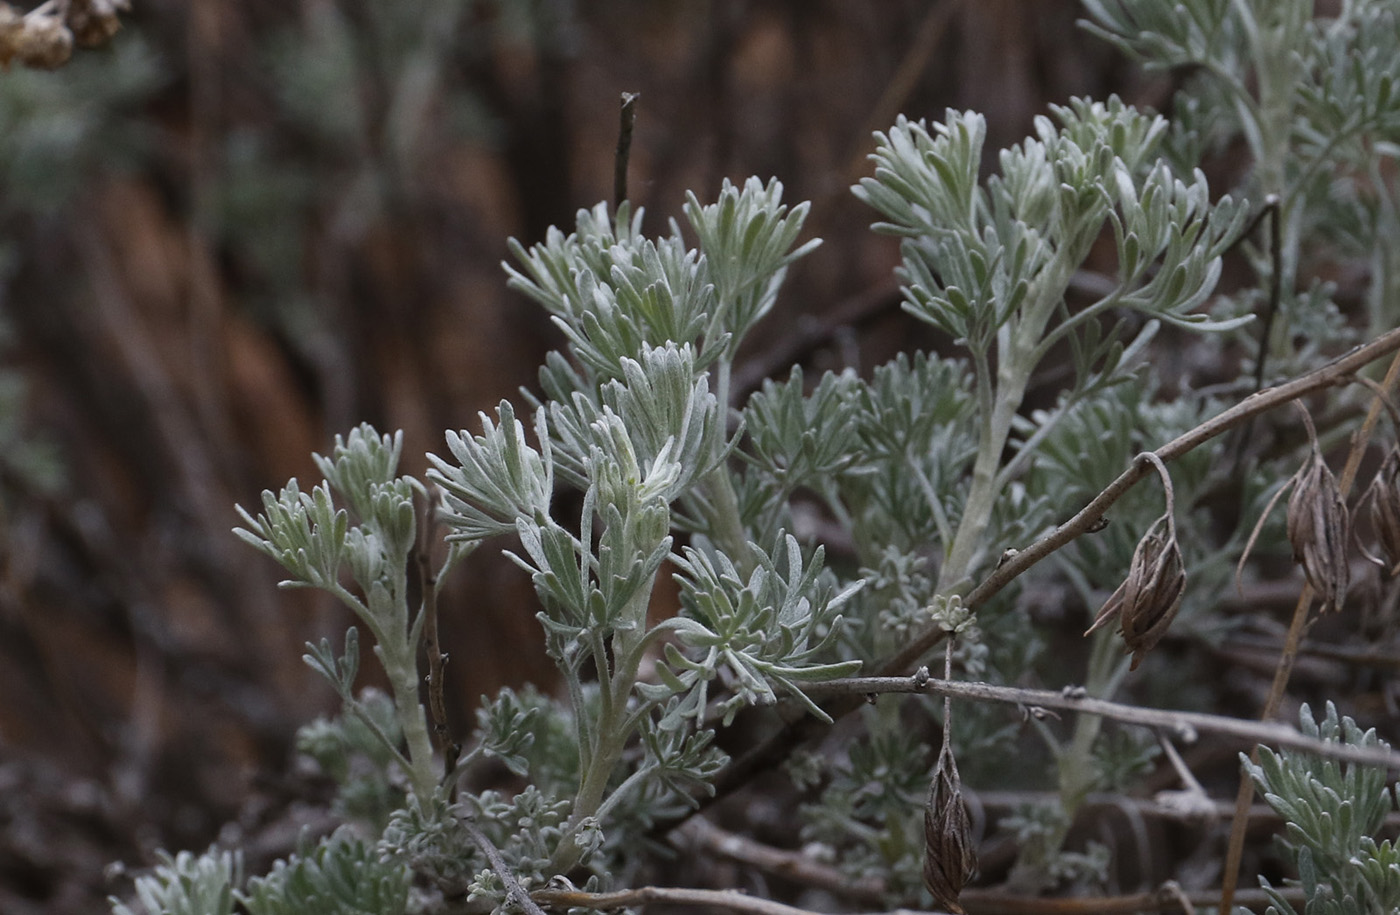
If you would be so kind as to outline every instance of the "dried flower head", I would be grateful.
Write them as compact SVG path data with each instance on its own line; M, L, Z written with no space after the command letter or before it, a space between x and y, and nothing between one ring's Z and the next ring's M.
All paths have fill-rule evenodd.
M55 69L67 62L72 53L73 35L58 15L38 10L22 15L8 4L0 3L0 67L7 68L13 59L26 66L44 69Z
M1388 578L1400 573L1400 446L1392 446L1363 498L1369 502L1369 517L1380 545L1383 558L1366 553L1367 557L1381 567Z
M1139 542L1134 552L1127 577L1106 601L1086 635L1117 616L1126 648L1134 654L1131 669L1136 669L1147 652L1158 643L1169 627L1181 604L1186 579L1182 557L1171 516L1167 514L1156 520Z
M118 11L130 11L130 0L70 0L66 22L80 47L89 48L101 46L120 29Z
M923 875L925 885L934 898L934 908L958 915L963 915L964 909L958 904L961 890L977 871L977 856L968 810L961 794L960 778L951 751L945 743L929 791L926 806L924 827L926 848Z
M1173 520L1174 498L1170 478L1156 454L1147 453L1163 480L1167 504L1166 512L1151 525L1134 550L1127 577L1106 601L1088 630L1086 636L1116 617L1126 647L1133 655L1131 669L1135 670L1147 652L1157 644L1168 629L1180 606L1187 578Z
M1311 417L1299 403L1294 401L1302 415L1310 443L1310 454L1303 465L1268 502L1246 544L1236 570L1236 585L1240 589L1243 567L1271 510L1283 493L1292 487L1286 514L1286 530L1295 561L1302 565L1309 587L1321 599L1323 612L1338 609L1345 597L1349 582L1349 570L1346 548L1350 527L1348 510L1336 480L1323 459Z
M1323 459L1309 420L1309 432L1313 442L1310 456L1297 477L1287 508L1287 535L1296 561L1302 565L1307 581L1322 602L1324 612L1338 609L1345 597L1349 581L1349 567L1346 547L1349 536L1349 517L1347 508L1335 478Z

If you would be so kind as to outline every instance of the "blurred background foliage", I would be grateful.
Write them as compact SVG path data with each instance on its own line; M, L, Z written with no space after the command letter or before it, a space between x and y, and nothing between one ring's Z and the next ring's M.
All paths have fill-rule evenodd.
M869 214L846 190L868 167L872 133L902 113L941 120L945 106L987 113L989 152L1018 141L1047 103L1116 91L1131 103L1164 106L1172 88L1167 76L1143 77L1111 47L1077 29L1074 0L844 3L840 0L420 0L140 0L112 42L55 72L0 72L0 696L0 910L9 913L94 911L110 888L109 860L150 861L153 847L192 848L243 835L249 857L284 855L311 814L289 805L316 792L290 764L294 729L335 704L301 660L304 641L344 629L343 612L312 593L275 591L276 569L232 538L233 505L315 471L309 456L360 421L405 431L407 472L422 473L424 452L533 377L545 350L559 342L541 311L507 289L500 267L510 235L528 245L611 193L620 92L641 92L629 187L653 234L679 212L687 188L710 200L724 177L778 176L792 201L813 200L809 231L828 243L794 267L777 308L741 355L739 395L800 360L811 372L849 365L867 370L899 351L936 345L927 329L898 312L896 243L868 232ZM452 713L464 727L480 694L549 677L528 582L494 555L469 560L441 605Z

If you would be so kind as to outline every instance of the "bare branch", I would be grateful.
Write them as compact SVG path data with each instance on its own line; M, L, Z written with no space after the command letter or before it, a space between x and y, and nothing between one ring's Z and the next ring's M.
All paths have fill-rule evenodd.
M656 903L667 905L715 907L753 915L815 915L808 910L745 894L736 890L716 890L647 886L634 889L605 893L591 893L573 890L541 890L533 894L533 900L540 905L552 909L582 908L595 909L612 909Z
M1039 898L1013 895L991 890L966 890L962 899L970 915L1125 915L1146 911L1181 911L1183 898L1193 906L1218 906L1219 894L1208 892L1183 893L1173 884L1168 884L1156 891L1116 897ZM535 902L552 909L575 907L599 910L655 903L674 906L715 907L752 915L814 915L808 910L752 896L734 890L714 890L649 886L609 893L590 893L572 890L541 890L534 894ZM1267 905L1271 900L1262 889L1236 894L1240 904L1256 906ZM1300 906L1303 902L1301 891L1286 889L1283 895ZM884 915L925 915L923 911L899 908Z
M628 176L630 153L636 115L636 104L641 94L624 92L621 95L619 133L614 162L614 208L620 208L623 202L628 200Z
M767 873L808 886L824 890L844 898L877 904L884 898L885 881L878 877L855 878L800 851L777 848L720 828L704 817L696 816L671 836L673 844L681 848L696 847L715 856L750 866Z
M1225 734L1249 743L1279 746L1355 763L1382 766L1400 772L1400 754L1388 748L1350 746L1322 741L1304 734L1285 724L1239 719L1201 713L1143 708L1080 695L1072 690L1058 692L999 686L985 683L936 679L922 667L915 675L904 677L859 677L803 684L801 688L811 696L869 696L884 693L932 693L961 698L1014 704L1036 709L1062 709L1097 715L1137 725L1166 729L1188 741L1201 731Z

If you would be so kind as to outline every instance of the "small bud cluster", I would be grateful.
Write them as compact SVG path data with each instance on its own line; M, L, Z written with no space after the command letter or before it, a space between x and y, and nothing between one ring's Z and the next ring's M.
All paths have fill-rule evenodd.
M113 36L120 27L118 13L130 10L130 0L68 0L68 3L46 3L24 14L7 3L0 3L0 68L7 69L12 61L37 69L56 69L67 63L75 46L89 48L100 46Z

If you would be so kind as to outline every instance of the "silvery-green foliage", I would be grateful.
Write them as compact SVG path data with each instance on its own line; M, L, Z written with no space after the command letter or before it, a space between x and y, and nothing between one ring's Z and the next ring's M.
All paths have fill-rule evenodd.
M1000 821L999 826L1013 832L1021 850L1010 880L1014 882L1020 879L1018 873L1043 874L1051 884L1067 883L1078 888L1102 889L1107 884L1111 853L1107 847L1093 840L1086 841L1084 851L1065 850L1063 841L1070 824L1064 808L1058 804L1028 802L1018 806L1013 813Z
M553 875L549 862L560 841L566 841L565 827L570 811L570 801L549 796L532 785L512 796L491 790L463 797L454 815L470 817L512 866L514 876L527 888L539 888ZM476 857L480 871L475 877L470 894L495 899L503 899L504 893L498 876L488 868L478 849ZM601 842L601 836L595 821L567 838L581 848L579 864L585 867L590 865Z
M934 595L934 582L929 573L929 556L906 552L893 545L884 547L874 564L860 569L860 577L865 583L865 587L854 603L869 607L874 615L875 625L864 625L847 635L848 639L870 640L874 633L887 633L895 639L903 639L930 623L930 604ZM878 654L879 650L873 643L857 644L857 656Z
M159 851L160 863L149 873L136 878L135 890L140 909L133 909L114 898L110 899L113 915L234 915L235 889L242 881L242 858L240 852L212 849L199 856L184 850L173 857Z
M323 638L318 644L307 643L308 652L302 656L304 662L328 680L342 699L348 702L353 696L355 683L359 670L360 657L358 629L351 625L347 630L344 641L344 651L340 658L336 656L329 639Z
M857 439L858 462L838 479L839 492L858 542L874 548L893 544L905 551L948 547L961 514L963 495L961 483L977 451L977 406L966 364L918 352L911 357L903 353L873 371L871 379L855 390L854 433Z
M1153 386L1144 380L1127 382L1069 407L1039 444L1038 457L1027 483L1039 491L1052 492L1074 504L1084 504L1103 489L1138 453L1157 447L1192 428L1213 411L1211 403L1192 402L1189 397L1165 404L1153 398ZM1136 544L1152 521L1163 513L1161 489L1143 485L1116 502L1108 526L1091 537L1081 538L1057 554L1057 564L1076 573L1090 588L1112 590L1120 582ZM1224 447L1217 443L1172 464L1177 524L1194 534L1180 538L1189 549L1207 553L1211 527L1208 519L1192 515L1193 501L1202 493L1212 458L1218 459ZM1045 424L1051 414L1032 413L1031 424Z
M809 392L800 366L794 366L786 382L767 381L751 396L744 410L745 427L749 437L741 456L757 471L772 479L775 503L781 503L799 487L826 487L828 479L854 464L858 459L855 424L858 415L855 394L862 384L853 373L826 373Z
M432 454L428 456L434 467L427 476L444 491L444 517L451 529L450 540L471 543L515 531L517 518L539 519L547 517L553 490L552 464L547 453L543 455L526 442L524 427L515 416L514 407L506 400L497 409L498 423L494 423L484 413L479 414L483 432L474 436L465 431L446 433L447 446L458 464L452 465Z
M1086 0L1087 28L1119 46L1150 68L1191 68L1192 74L1174 100L1173 159L1195 163L1201 155L1242 137L1251 153L1250 193L1258 198L1275 193L1280 201L1282 308L1295 337L1306 341L1297 352L1278 355L1314 360L1322 342L1345 340L1345 326L1335 321L1304 328L1297 325L1320 312L1315 304L1298 298L1329 294L1322 287L1300 293L1293 287L1310 272L1322 271L1341 254L1370 262L1368 297L1372 335L1393 326L1400 267L1387 240L1396 233L1396 183L1383 163L1394 159L1400 120L1400 20L1393 5L1379 0L1344 2L1334 17L1315 17L1312 0L1190 0L1176 5L1143 0ZM1263 278L1274 273L1268 249L1249 245L1256 271ZM1341 250L1317 243L1341 243Z
M1241 754L1242 766L1268 802L1286 822L1285 835L1279 839L1281 846L1296 861L1309 912L1345 913L1392 912L1400 905L1400 857L1390 839L1378 844L1374 839L1387 815L1396 809L1396 789L1387 783L1384 769L1316 757L1307 753L1260 748L1257 765ZM1362 731L1350 717L1341 717L1330 701L1324 718L1318 723L1305 703L1300 710L1300 731L1330 743L1364 747L1388 746L1372 730ZM1273 902L1272 911L1293 914L1292 906L1264 881Z
M1247 212L1228 195L1215 202L1194 162L1164 149L1167 121L1111 100L1073 102L1036 121L1034 136L1000 154L997 174L982 176L985 123L978 114L950 112L942 125L901 120L876 138L875 173L854 191L881 214L875 229L901 236L905 308L961 345L966 358L903 354L863 380L851 372L765 383L730 426L729 379L742 338L772 306L788 266L816 245L796 243L809 207L783 205L778 182L725 183L713 205L688 195L685 216L695 249L674 221L665 238L644 237L640 212L598 206L528 250L513 241L509 283L549 311L566 344L546 359L526 414L505 401L473 431L447 433L448 457L430 456L441 517L458 554L502 535L538 594L547 650L562 671L563 697L504 690L481 708L455 772L437 781L419 704L415 660L422 610L406 607L418 481L396 476L402 441L361 426L317 463L327 481L304 493L292 480L239 534L288 569L293 583L324 587L349 605L373 631L393 687L393 722L354 689L359 649L353 628L339 658L326 640L306 655L340 692L346 711L337 724L308 728L304 745L344 780L353 776L350 746L363 744L381 773L397 764L414 782L374 850L379 883L411 870L475 904L502 905L506 890L466 827L478 827L528 888L561 874L589 874L593 886L632 872L650 849L638 835L702 797L725 760L706 724L785 697L823 718L801 683L840 677L889 654L914 631L939 622L959 632L954 659L959 672L1004 681L1033 671L1046 643L1012 586L971 615L958 600L1007 545L1026 543L1091 497L1141 451L1166 442L1214 407L1203 399L1158 406L1142 357L1161 324L1226 331L1248 318L1202 310ZM848 874L882 876L900 904L918 892L922 844L916 816L932 759L919 737L940 712L925 696L866 712L866 737L847 742L819 802L806 808L804 834L837 852ZM1261 18L1260 4L1183 0L1184 24L1125 0L1100 0L1090 10L1110 23L1143 25L1128 48L1153 59L1244 63L1258 53L1234 6ZM1118 580L1141 530L1161 513L1160 492L1144 487L1116 505L1112 526L1063 554L1062 566L1085 596ZM1014 871L1036 887L1059 878L1091 880L1104 870L1102 851L1064 852L1072 810L1057 807L1021 817L1023 851ZM978 706L961 715L953 739L961 754L1000 756L1018 726ZM1182 102L1200 147L1233 130L1221 104L1242 124L1252 113L1245 98L1228 94ZM300 856L258 886L279 899L362 853L361 847ZM1024 415L1033 370L1057 346L1072 370L1052 409ZM1110 243L1117 260L1104 295L1085 305L1068 292L1093 245ZM1212 455L1205 450L1173 465L1179 525L1195 525L1191 505ZM1084 740L1047 738L1046 772L1089 771L1098 719ZM802 522L819 512L854 546L853 562L835 573ZM527 783L521 792L450 792L489 759ZM682 605L676 617L650 622L655 579L670 559ZM1099 753L1103 778L1126 779L1146 751L1112 744ZM1333 61L1330 87L1390 84L1344 68L1326 47L1315 58ZM1302 104L1321 138L1347 113L1313 99ZM1350 224L1358 237L1375 232L1377 207L1357 191ZM1113 659L1091 667L1090 692L1111 694ZM1268 23L1283 44L1302 28L1286 9ZM1374 87L1370 112L1381 112L1389 91ZM1373 858L1384 873L1389 846L1374 846Z
M859 582L835 594L830 580L822 576L823 552L820 546L807 562L796 539L788 534L771 553L755 544L749 544L751 571L746 578L728 555L687 546L676 560L683 615L670 624L677 644L694 652L690 657L671 644L665 649L666 667L657 666L663 686L646 690L651 694L662 688L689 696L674 714L701 718L705 712L709 681L718 676L732 693L719 704L727 724L743 705L775 703L777 686L820 718L830 718L797 687L797 681L846 676L858 669L860 661L820 662L841 627L840 607L861 587Z
M642 238L639 219L622 212L611 222L605 208L581 212L573 235L552 232L541 246L513 249L523 269L508 268L512 283L548 309L568 340L567 353L550 355L540 376L544 397L527 396L534 411L534 445L509 402L498 408L498 424L483 416L483 433L448 435L453 462L434 457L429 479L443 489L443 514L454 541L473 544L500 534L514 534L520 546L508 554L530 574L541 604L547 651L560 664L572 709L548 719L571 729L575 774L564 776L557 751L547 753L557 789L576 793L549 851L547 871L562 872L594 860L595 867L638 853L603 832L613 823L636 823L690 799L681 789L702 790L722 761L702 729L712 679L725 686L722 707L730 718L741 704L775 701L775 687L800 695L793 681L849 673L855 662L834 665L822 658L840 621L830 578L821 574L820 553L807 563L797 542L790 539L777 560L742 542L746 536L726 461L743 430L729 438L724 421L732 346L771 305L785 266L813 246L793 248L807 206L786 210L779 185L750 181L742 189L726 184L716 205L686 208L701 249L687 251L678 228L660 242ZM485 733L471 753L502 754L515 770L537 779L535 749L524 742L506 746L504 731L531 714L502 695L482 720ZM676 560L688 591L710 616L688 612L651 628L646 615L655 578L668 556ZM744 548L736 563L719 551L713 565L691 546L684 557L672 556L673 527L697 531L697 545L723 538ZM583 491L579 519L558 517L551 502L556 483ZM637 683L642 658L669 635L660 683ZM623 748L636 736L642 741L641 758L623 760ZM478 893L493 893L491 877L476 879Z
M815 238L793 249L811 205L805 202L789 210L781 201L783 185L774 178L765 185L756 177L750 177L740 189L725 179L717 202L703 206L693 192L687 192L685 215L699 239L716 293L717 305L712 321L716 330L729 334L728 351L730 358L747 331L772 308L789 265L821 244Z
M929 126L901 119L889 133L877 134L876 173L853 190L887 218L875 228L903 236L906 308L980 353L990 350L1001 328L1008 327L1023 360L1044 352L1046 344L1112 307L1132 308L1171 322L1224 330L1193 311L1216 284L1220 255L1242 227L1245 211L1227 197L1212 205L1204 176L1197 172L1187 184L1153 158L1167 121L1143 115L1114 98L1105 103L1077 100L1068 107L1053 107L1059 126L1044 116L1036 119L1036 137L1001 153L1001 174L979 183L986 121L978 114L948 111L945 123ZM1111 224L1118 253L1120 289L1045 334L1070 277L1106 223Z
M396 759L392 749L403 739L392 698L378 689L366 686L346 707L342 714L333 718L318 718L299 729L296 738L297 751L315 761L323 773L335 782L338 790L333 809L341 818L366 824L375 829L381 829L392 812L404 803L404 790L394 782L393 769Z
M699 241L699 250L688 249L677 225L669 237L654 241L641 236L641 211L634 216L625 202L610 221L605 204L578 214L575 232L567 236L552 228L544 241L528 250L513 240L510 249L524 271L505 264L512 285L544 306L569 340L569 350L586 374L563 369L558 362L546 365L545 392L560 401L566 391L618 377L625 359L639 359L644 348L668 342L694 345L700 367L709 367L718 359L730 360L744 334L771 308L789 264L817 247L815 239L793 249L809 207L805 203L789 210L781 201L782 184L751 179L741 188L724 181L718 202L704 206L690 193L685 214Z
M422 484L410 476L396 476L402 448L402 433L382 436L365 423L343 439L337 435L331 457L313 456L326 479L307 494L292 479L277 496L265 490L262 497L264 511L255 518L240 505L236 508L245 526L234 531L242 540L278 561L292 576L282 586L312 586L328 591L354 612L375 638L374 652L389 677L398 721L408 753L400 754L398 741L381 732L380 737L420 794L429 792L434 784L432 750L418 693L417 652L423 619L422 607L409 608L409 557L417 536L415 496L423 492ZM353 629L347 633L345 655L337 660L327 640L309 647L304 659L333 684L349 712L359 713L352 689L358 666L358 636ZM343 581L346 570L357 589L353 592ZM335 496L347 501L351 509L336 507ZM374 721L361 713L360 718L374 729Z
M1183 0L1172 5L1132 0L1083 0L1083 5L1093 20L1084 24L1088 30L1110 42L1149 68L1175 67L1208 61L1236 62L1244 54L1238 20L1230 15L1231 0Z
M1151 734L1138 729L1117 727L1107 731L1095 746L1094 759L1095 774L1099 790L1115 792L1128 792L1146 775L1152 771L1161 752L1161 747Z
M462 895L481 869L487 866L483 856L462 823L463 808L449 803L440 790L425 798L412 797L391 815L377 843L377 850L382 858L406 863L415 875L420 875L445 894Z
M567 797L577 791L579 784L579 751L574 709L569 703L543 693L531 684L517 690L503 688L491 702L484 700L476 712L477 728L475 738L484 756L497 756L512 772L521 772L544 792ZM596 684L584 684L581 694L583 706L577 714L596 715L597 689ZM479 751L473 747L468 750L468 757Z
M292 479L276 496L266 490L262 496L264 511L255 519L239 505L238 510L247 528L235 529L235 535L280 563L294 577L280 583L283 587L310 586L330 589L338 580L349 522L346 510L335 508L328 483L319 484L309 493L302 492L296 479Z
M353 836L347 827L343 827L313 847L276 862L267 876L250 878L246 891L236 894L249 915L358 915L363 912L378 915L403 915L407 911L411 871L403 862L381 857L375 845Z
M720 452L719 404L710 390L707 376L697 364L692 346L667 342L659 347L644 346L637 359L624 358L617 377L600 385L592 397L576 391L567 400L550 402L545 412L555 470L564 482L586 489L602 463L623 463L626 476L644 473L652 481L648 490L669 504L677 498L698 478L712 469L716 452ZM626 440L614 439L620 431Z
M414 872L425 876L444 893L499 905L505 901L505 888L463 822L469 819L511 864L513 876L527 889L539 888L552 874L549 864L550 854L563 836L570 805L569 800L553 798L532 784L512 796L495 790L463 795L459 802L450 804L440 791L425 800L414 798L393 815L377 846L380 859L408 864ZM586 867L602 863L592 860L602 838L596 830L584 830L580 839L589 846L581 862Z
M524 777L529 775L529 761L525 755L535 742L535 729L543 711L537 706L521 701L513 690L504 687L493 701L488 702L484 695L476 712L477 734L480 752L483 756L496 758L515 775Z
M921 817L910 817L908 811L922 808L928 788L934 755L911 728L878 729L869 739L848 742L846 759L835 761L818 802L804 804L801 811L803 842L817 842L838 853L841 870L853 879L881 878L885 881L887 898L892 902L918 897L922 876L923 833ZM863 716L872 727L876 713L868 710Z
M696 797L713 791L710 781L728 762L728 756L713 745L714 730L693 730L676 726L680 716L680 699L673 698L656 718L644 718L639 728L640 744L643 757L637 768L609 799L608 804L613 819L621 819L629 823L629 828L616 837L624 842L630 841L637 825L648 827L659 819L676 813L683 808L697 806Z
M639 360L645 348L667 342L696 345L703 366L712 363L728 338L714 326L715 291L701 253L687 249L679 233L656 241L641 236L642 211L632 216L625 202L610 223L605 204L578 213L576 231L568 236L551 227L544 242L526 250L512 239L511 252L525 268L525 273L506 263L511 285L544 306L567 337L569 349L593 385L622 375L623 359ZM544 385L547 395L563 401L567 391L584 388L586 379L566 371Z
M375 635L381 652L403 639L393 628L407 619L402 603L406 593L405 565L416 536L414 496L422 487L413 477L395 477L402 447L402 433L383 437L365 423L344 439L337 435L331 458L313 456L326 479L309 493L302 493L295 478L276 496L263 492L264 511L255 518L239 505L238 511L246 527L234 531L241 539L280 562L293 576L284 586L309 585L333 592L354 609ZM348 568L361 593L353 596L341 584L342 565ZM347 501L356 518L352 526L350 512L335 505L335 496Z

